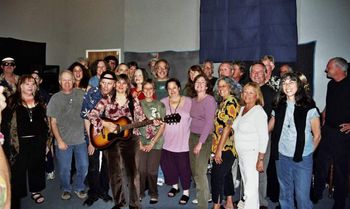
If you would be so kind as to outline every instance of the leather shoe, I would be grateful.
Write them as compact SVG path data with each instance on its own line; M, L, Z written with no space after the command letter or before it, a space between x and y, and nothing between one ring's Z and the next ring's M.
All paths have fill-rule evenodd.
M102 194L100 194L97 196L105 202L112 201L112 197L106 193Z
M83 203L83 205L85 205L90 206L94 204L94 202L98 200L98 198L97 197L93 197L89 196Z

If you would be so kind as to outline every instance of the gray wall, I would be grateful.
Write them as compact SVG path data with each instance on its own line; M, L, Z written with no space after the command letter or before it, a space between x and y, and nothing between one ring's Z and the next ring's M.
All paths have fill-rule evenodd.
M67 6L67 1L63 0L62 1L58 0L51 1L43 0L28 1L24 0L0 0L0 37L8 37L37 42L46 42L47 51L46 54L46 62L49 64L59 64L66 63L67 55L66 53L68 45L67 39L68 35L68 30L65 28L68 24L68 17L65 13Z
M122 51L150 52L170 50L179 51L199 50L199 12L200 0L102 0L98 1L92 0L76 0L72 1L66 0L33 0L29 1L23 0L0 0L0 37L9 37L32 41L47 42L47 64L59 64L63 68L67 67L75 58L85 55L85 49L121 48ZM297 0L299 44L316 40L315 65L315 99L321 110L324 106L327 80L323 71L329 58L335 56L341 56L350 61L350 21L350 2L346 0Z
M314 97L319 108L323 110L325 103L326 90L328 81L324 72L328 61L331 57L340 56L345 58L350 63L350 1L348 0L297 0L298 22L298 31L299 43L305 43L316 40L315 59L314 63L315 67L314 72L314 84L315 86Z
M67 68L77 57L85 56L85 49L97 49L124 48L124 0L105 0L101 1L89 0L76 0L72 1L68 0L33 0L29 1L23 0L0 0L0 37L10 37L29 41L44 42L47 44L46 51L46 63L50 65L60 65L61 69Z
M154 52L171 50L178 51L184 51L199 50L199 12L200 0L142 0L126 0L125 3L125 51L142 52Z

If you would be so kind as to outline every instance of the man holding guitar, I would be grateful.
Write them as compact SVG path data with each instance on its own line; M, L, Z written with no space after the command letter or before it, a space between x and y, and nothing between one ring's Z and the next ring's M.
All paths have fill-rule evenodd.
M84 201L84 205L90 206L96 201L100 198L106 202L113 199L108 195L109 185L108 170L105 157L100 150L96 150L89 139L88 151L89 157L89 168L88 172L87 179L89 185L88 198ZM90 122L88 119L88 114L96 105L103 97L107 97L109 95L115 94L116 78L115 74L110 71L104 71L100 77L99 86L97 87L90 88L88 92L84 96L81 113L81 116L84 120L86 132L90 137ZM100 162L100 156L102 155L102 159Z

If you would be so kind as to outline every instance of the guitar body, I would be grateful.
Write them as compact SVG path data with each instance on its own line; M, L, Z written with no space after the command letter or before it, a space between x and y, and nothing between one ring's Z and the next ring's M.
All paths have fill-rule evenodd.
M110 132L107 128L103 128L101 134L100 132L97 136L94 132L94 129L92 124L91 123L90 130L91 142L94 147L101 150L108 148L111 144L118 140L128 140L130 137L132 130L129 129L123 130L117 134L115 133ZM121 117L116 120L104 119L106 121L111 122L119 126L119 128L127 125L131 123L130 119L128 117L124 116L122 117Z
M90 136L92 145L96 148L102 150L107 148L116 141L119 140L128 140L130 137L132 133L132 129L140 127L154 123L153 122L153 120L146 120L138 122L131 123L131 121L128 117L124 116L122 116L116 120L104 119L103 120L114 123L117 127L117 133L110 132L107 128L104 127L101 132L102 133L97 134L94 132L94 128L92 124L90 126ZM173 113L175 114L166 115L162 121L169 124L174 124L180 122L181 118L181 116L177 113Z

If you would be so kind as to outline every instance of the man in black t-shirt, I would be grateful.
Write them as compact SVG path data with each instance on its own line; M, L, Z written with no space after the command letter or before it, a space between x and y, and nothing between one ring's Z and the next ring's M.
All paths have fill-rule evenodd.
M326 106L323 112L323 117L322 137L315 163L315 183L313 200L315 203L321 198L328 174L329 164L331 160L333 161L334 173L334 183L335 187L334 196L334 202L333 209L344 209L346 206L346 199L348 192L348 184L350 151L350 103L347 101L350 97L350 79L347 75L348 65L346 60L340 57L336 57L329 60L325 71L328 78L332 79L328 84L327 89Z

